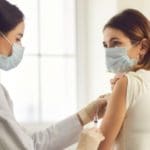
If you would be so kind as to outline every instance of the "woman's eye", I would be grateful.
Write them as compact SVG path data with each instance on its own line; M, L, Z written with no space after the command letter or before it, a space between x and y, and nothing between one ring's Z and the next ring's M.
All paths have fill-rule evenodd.
M107 48L107 45L104 41L103 43L103 47L106 48Z
M111 45L111 47L114 47L122 45L121 44L121 42L117 41L113 41Z

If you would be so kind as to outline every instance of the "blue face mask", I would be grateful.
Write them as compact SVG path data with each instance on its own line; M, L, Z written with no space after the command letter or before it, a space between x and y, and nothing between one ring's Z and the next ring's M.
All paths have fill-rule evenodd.
M118 47L114 48L106 48L106 65L109 72L116 73L121 73L130 71L132 67L136 64L137 61L133 59L131 59L128 57L126 48Z
M2 69L6 71L11 69L17 67L18 65L21 61L23 57L24 49L24 47L20 46L22 45L17 43L11 44L11 43L4 34L1 33L1 34L12 46L12 52L11 56L6 56L0 55L0 69Z

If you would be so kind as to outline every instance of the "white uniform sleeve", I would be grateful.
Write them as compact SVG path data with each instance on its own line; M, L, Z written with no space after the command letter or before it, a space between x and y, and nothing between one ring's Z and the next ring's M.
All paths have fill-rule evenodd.
M136 72L128 72L130 73L126 74L126 76L128 80L127 89L126 104L126 109L128 110L130 106L131 108L132 104L133 106L136 100L136 97L142 92L141 89L141 85L143 81L140 77Z
M0 149L7 150L61 150L70 145L76 142L80 133L82 129L82 127L76 115L70 117L42 131L34 133L35 134L30 135L19 125L15 119L13 114L12 103L8 93L6 89L0 84Z
M34 141L34 144L35 150L61 150L76 142L82 129L82 127L76 115L74 115L52 126L51 126L43 131L39 132L33 134L32 137Z
M30 136L26 133L24 131L21 127L11 115L7 114L7 112L0 111L0 150L34 150L33 141Z
M24 132L24 131L20 125L17 122L14 117L13 112L12 106L12 102L6 89L0 84L0 149L3 150L34 150L33 144L33 140L32 139L29 135L28 133Z

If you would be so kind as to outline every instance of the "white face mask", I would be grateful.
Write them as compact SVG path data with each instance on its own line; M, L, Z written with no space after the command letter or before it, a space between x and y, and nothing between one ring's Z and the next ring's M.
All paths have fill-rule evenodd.
M17 67L18 65L21 61L23 57L24 49L24 47L20 46L22 45L17 43L11 44L11 43L3 33L0 33L12 46L12 52L11 56L6 56L0 55L0 68L6 71L11 69Z
M137 61L133 59L131 59L128 57L126 48L118 47L114 48L106 48L106 64L108 71L115 73L121 73L130 71L133 66L137 63Z

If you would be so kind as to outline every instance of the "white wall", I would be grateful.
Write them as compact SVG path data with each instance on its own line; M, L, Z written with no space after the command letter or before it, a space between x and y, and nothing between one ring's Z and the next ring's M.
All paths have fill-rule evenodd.
M109 91L109 84L105 68L105 53L104 49L102 45L103 37L102 32L104 24L105 24L110 17L116 13L116 0L89 0L88 7L88 18L89 16L88 25L89 23L88 30L88 45L89 57L88 61L89 65L89 85L88 89L89 93L89 98L92 99L97 97L98 95Z
M149 10L150 6L150 1L148 0L133 0L135 1L127 0L117 0L117 6L118 10L121 10L127 8L134 8L139 10L143 13L148 17L150 17L150 8Z
M105 64L104 49L102 46L102 31L103 27L106 22L112 15L116 13L116 7L117 5L116 0L77 0L77 43L78 55L80 59L79 66L80 73L79 76L79 107L80 107L88 101L94 99L100 94L107 92L109 88L108 75L105 74Z
M87 4L88 6L87 0L77 0L76 3L76 21L77 19L76 29L77 33L76 34L76 41L77 41L76 45L78 58L77 61L77 66L78 82L77 87L78 91L78 99L77 97L78 103L78 108L82 107L87 101L88 97L87 92L88 94L88 82L86 81L90 80L88 78L88 66L87 62L88 54L88 47L87 43L88 31L87 25L88 27L88 9Z

